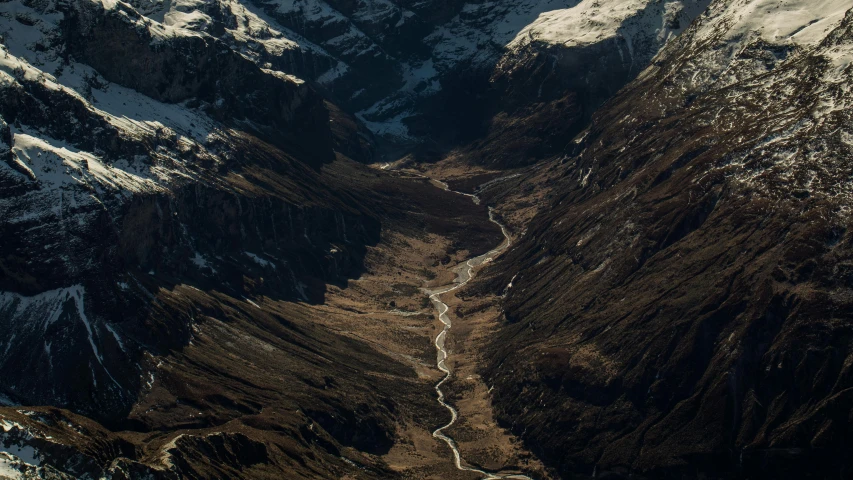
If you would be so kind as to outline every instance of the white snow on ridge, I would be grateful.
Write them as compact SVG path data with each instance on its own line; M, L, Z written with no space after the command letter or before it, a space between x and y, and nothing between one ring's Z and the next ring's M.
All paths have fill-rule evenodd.
M10 432L13 429L25 430L26 428L16 422L9 420L4 419L0 419L0 428L2 428L3 432L6 433Z
M360 112L357 116L365 125L365 126L375 134L382 136L386 136L403 140L412 139L408 129L404 122L405 119L412 115L411 111L407 110L392 117L384 119L380 121L373 121L369 120L364 116L364 112ZM374 108L380 105L376 104Z
M263 267L270 267L276 270L276 265L273 263L253 253L246 251L242 252L259 265Z
M652 2L648 0L584 0L569 8L544 12L533 22L520 31L508 45L511 50L532 42L538 42L569 47L592 45L613 38L624 37L631 49L631 37L638 35L656 39L659 47L665 42L672 33L687 27L687 23L701 13L708 4L710 0L666 0L662 2Z
M645 0L607 1L584 0L572 8L544 12L535 21L520 31L510 44L512 46L528 41L539 41L551 44L558 44L566 46L588 45L616 36L618 29L624 20L637 13L649 3Z
M755 36L769 43L792 43L800 45L814 45L823 39L842 19L846 11L853 7L850 0L739 0L710 2L706 0L665 0L660 3L647 0L582 0L572 7L544 12L534 21L521 30L508 46L512 48L534 41L567 46L584 46L619 36L630 36L629 28L664 33L679 23L669 26L664 22L694 18L708 8L700 23L697 38L733 41ZM644 25L630 25L630 20L640 15L644 9L656 8L657 3L663 4L663 17L643 19ZM688 26L682 22L677 26L682 29Z
M477 4L473 3L465 5L459 15L446 24L438 28L426 38L426 43L433 46L433 59L438 70L442 71L453 67L462 61L470 60L475 64L492 61L499 48L508 43L541 14L563 8L570 4L575 4L578 0L516 0L500 2L490 1Z
M193 36L200 37L207 36L206 33L188 28L193 24L192 20L199 21L204 21L203 17L196 15L192 18L179 17L175 18L172 24L157 22L146 22L144 18L133 17L124 11L134 8L130 5L120 0L87 0L101 5L105 10L112 11L116 11L128 22L133 24L138 28L148 30L153 38L152 43L156 43L167 40L174 37L184 37Z
M849 0L718 0L713 2L693 26L685 38L689 45L678 46L684 54L684 62L673 75L689 78L690 82L681 82L685 88L705 91L723 88L769 72L792 55L812 54L829 34L839 26L845 15L853 6ZM844 69L850 64L849 47L843 45L818 52L834 63L835 69L826 73L826 79L844 80Z
M699 38L714 38L721 32L726 32L721 40L732 41L756 36L767 42L776 44L791 43L803 46L815 45L826 37L828 33L840 23L846 11L853 7L850 0L738 0L727 3L714 5L708 12L708 19L702 23Z
M338 79L349 70L349 66L344 62L330 54L322 47L304 38L295 32L283 26L251 2L234 0L218 0L222 3L227 3L236 23L236 28L227 30L237 41L246 44L251 51L253 42L261 45L267 53L273 56L282 56L292 54L300 56L302 51L309 52L318 56L330 59L333 64L328 70L317 76L317 81L322 84L327 85Z
M0 88L20 88L19 84L30 82L80 101L95 116L99 116L114 126L127 138L170 138L176 140L179 150L190 150L198 147L215 133L216 123L205 114L178 104L162 103L133 90L105 81L90 67L75 62L64 64L58 52L37 46L50 44L62 14L42 14L22 4L20 0L0 4L0 27L5 34L4 44L0 45ZM152 192L162 190L162 184L183 176L183 160L173 156L174 152L159 152L170 157L171 161L157 163L156 167L135 157L120 159L109 164L93 153L85 152L25 125L13 130L13 162L18 172L49 188L82 185L95 187L95 191L132 192ZM31 21L23 23L13 20L20 14ZM69 118L67 122L75 122L76 118Z
M265 13L259 5L248 1L230 0L136 0L131 2L137 11L152 21L151 28L156 36L167 35L219 35L214 31L217 21L206 12L217 10L227 17L219 20L227 32L219 38L227 43L244 57L255 62L262 67L268 68L273 67L267 60L271 57L290 57L291 61L306 61L301 56L307 52L328 60L331 65L325 72L320 73L318 81L325 84L337 79L349 69L348 65L319 46L286 27ZM261 55L262 51L268 55Z
M163 189L154 180L135 173L102 163L98 157L42 135L41 138L22 133L14 133L13 138L12 151L16 158L30 170L41 184L54 188L58 186L78 184L96 184L113 189L134 192L151 192Z
M337 37L325 41L324 44L334 47L347 48L342 54L356 56L380 53L380 49L367 34L362 31L345 16L322 0L281 0L275 3L276 10L279 14L287 16L297 16L306 23L317 24L333 29L339 25L346 25L346 31Z
M401 7L394 3L388 0L370 0L364 3L367 8L360 8L354 12L353 18L360 21L379 23L379 22L387 24L386 19L402 12Z
M169 139L176 141L177 150L204 150L203 145L212 135L216 135L216 123L205 114L178 104L162 103L133 90L100 79L93 83L90 79L98 79L97 73L89 67L78 63L71 63L59 68L60 61L55 52L33 50L32 45L15 40L0 46L0 88L20 88L21 84L29 82L70 97L83 104L94 116L98 116L115 127L124 138L137 139ZM185 161L171 151L151 152L147 155L117 159L109 163L93 153L80 150L69 143L52 138L39 130L23 125L17 128L12 127L12 162L15 174L23 175L47 188L67 188L82 185L95 195L106 192L121 194L162 191L167 183L192 175L185 169ZM39 23L26 31L41 32L35 26L47 28ZM39 68L53 68L57 75L47 73ZM158 162L147 161L149 156L158 156ZM35 34L16 38L36 38ZM76 122L77 118L71 117L66 122ZM4 16L0 11L0 27ZM94 201L102 201L93 195Z
M168 3L170 7L169 11L163 13L163 17L161 23L167 26L198 31L203 31L213 23L212 17L199 10L204 7L205 2L197 0L174 0Z
M15 467L16 462L14 458L0 452L0 478L7 478L13 480L22 480L24 477L23 473Z
M323 85L330 85L336 80L340 78L349 71L349 66L342 62L338 62L336 65L325 72L321 75L317 77L316 81Z
M133 90L112 83L100 78L96 71L90 67L76 62L64 63L59 52L37 46L52 43L52 38L58 34L58 27L63 15L56 13L43 14L25 5L19 0L13 0L6 3L0 3L0 29L4 34L4 40L0 48L0 73L0 85L11 85L22 71L24 80L39 82L50 89L74 96L79 100L90 104L90 109L96 112L118 128L134 133L139 136L151 136L164 127L170 128L197 141L204 141L214 128L214 122L204 114L179 105L162 103ZM32 20L33 26L15 21L10 17L21 15ZM98 79L95 88L90 79Z
M822 52L824 56L832 62L833 66L826 74L824 80L831 82L839 82L848 81L853 73L849 71L853 63L853 45L840 45Z
M43 324L37 328L43 330L58 320L64 312L64 307L67 300L73 298L77 298L77 291L84 287L78 285L70 287L47 291L33 296L26 296L11 292L0 292L0 311L8 322L12 322L17 318L44 318ZM29 325L29 329L35 329L36 325ZM2 350L7 350L6 346L0 345ZM8 339L9 344L13 339Z

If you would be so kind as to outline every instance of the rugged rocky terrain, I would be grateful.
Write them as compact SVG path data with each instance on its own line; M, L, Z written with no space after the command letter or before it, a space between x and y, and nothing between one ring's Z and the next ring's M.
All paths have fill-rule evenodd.
M851 432L851 285L847 270L851 257L849 180L853 155L850 133L852 10L847 2L777 2L717 0L686 32L668 45L652 66L594 115L592 124L563 154L516 183L521 190L546 189L547 203L527 225L520 243L493 269L491 291L503 292L506 325L492 341L485 381L494 386L499 418L564 475L604 473L658 477L839 478L851 474L850 459L843 453Z
M522 29L508 45L491 71L482 122L474 133L475 140L461 150L466 162L500 168L526 165L563 151L568 141L586 125L596 109L647 66L651 60L668 41L678 35L709 3L705 0L652 2L640 1L580 2L567 8L544 12L534 22Z
M0 203L1 215L0 284L0 360L3 430L0 475L16 477L196 478L371 477L393 475L380 456L392 447L399 422L432 423L431 385L415 373L419 361L368 346L369 342L328 326L332 313L318 309L330 292L382 265L382 254L371 250L393 231L410 238L440 239L455 250L486 251L499 231L486 218L485 209L415 179L383 174L362 165L372 154L372 140L359 124L299 78L259 66L218 39L150 21L127 4L82 1L59 3L4 2L0 77ZM422 352L429 359L430 320L421 320ZM417 285L439 262L412 265ZM361 299L364 306L379 287L376 283Z
M536 128L518 124L544 121L552 113L578 117L559 134L575 133L598 105L641 71L667 40L684 29L707 4L707 0L628 1L510 0L501 2L431 1L414 2L315 0L259 1L185 1L167 2L142 0L130 2L142 15L169 28L215 37L262 67L287 72L312 83L345 109L356 113L371 131L388 141L383 152L387 160L418 145L430 158L459 142L489 133L498 137L500 130L524 128L529 139L514 150L499 153L497 147L477 160L483 162L496 155L506 164L511 156L540 157L553 148L533 145L557 140L535 137Z
M846 0L720 0L294 1L0 0L0 330L0 478L480 478L479 468L505 478L847 478L853 468L845 451L851 432L851 210L853 11ZM436 401L436 335L444 328L424 291L452 284L468 260L499 244L502 231L490 218L506 223L513 246L493 262L475 266L471 283L442 295L454 324L444 341L451 377L441 388L460 416L446 430L469 470L457 468L450 448L432 432L448 423L448 411ZM447 189L478 193L477 203Z

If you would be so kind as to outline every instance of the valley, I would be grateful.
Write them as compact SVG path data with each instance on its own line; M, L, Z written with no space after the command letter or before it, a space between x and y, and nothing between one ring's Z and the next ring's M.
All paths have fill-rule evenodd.
M129 464L154 465L137 469L169 479L168 467L200 477L241 475L252 478L276 478L276 470L307 477L372 478L401 475L407 478L481 478L456 468L451 450L433 431L448 421L450 412L436 402L434 389L445 373L435 366L435 342L444 328L425 288L439 291L451 303L448 281L460 286L472 278L472 271L508 247L509 236L491 216L488 208L411 172L393 172L373 188L407 201L406 214L365 253L363 273L339 285L328 285L322 304L296 303L255 294L249 299L204 292L191 285L177 285L156 295L164 311L197 308L189 343L174 353L151 359L152 369L141 394L123 424L103 426L69 412L55 409L0 407L13 439L42 453L42 463L80 449L72 458L109 456L99 444L85 445L74 439L75 432L102 432L110 442L122 445ZM517 472L530 471L545 479L545 468L489 416L488 396L480 392L476 409L461 407L459 449L472 452L478 463L506 478L526 478ZM198 442L212 437L228 438L216 463L198 453ZM478 360L452 358L447 363L461 372L476 372ZM315 457L318 464L307 469L293 462L293 455ZM484 414L488 420L472 426L477 435L471 438L469 415L479 422ZM336 349L361 352L344 358L331 353ZM128 464L114 464L112 470L129 470ZM249 454L246 448L260 448L262 453ZM323 391L323 403L317 403L317 391ZM371 413L374 404L382 405L382 411ZM342 382L340 374L359 383ZM290 343L271 340L270 333ZM454 402L466 395L453 392ZM447 387L457 390L456 378ZM299 443L288 445L292 435ZM491 248L504 237L498 249Z
M454 462L458 470L467 471L485 476L485 478L512 478L529 479L529 477L519 474L498 474L471 467L467 462L463 460L456 441L443 432L455 425L459 419L458 410L446 401L446 396L442 389L443 385L453 379L453 373L447 365L449 355L446 346L447 339L452 327L448 305L441 300L442 295L461 289L473 279L475 269L485 265L490 262L511 245L511 238L503 224L494 219L494 215L490 208L489 213L489 220L499 226L504 237L504 241L497 247L479 256L471 258L456 266L453 270L456 274L453 284L436 289L427 291L430 300L436 307L438 318L444 326L436 337L434 342L438 353L437 367L446 375L436 384L435 389L438 396L438 402L450 412L451 418L447 424L435 430L432 436L443 441L453 450ZM479 199L473 195L472 201L479 205ZM470 195L460 192L454 192L466 196Z
M826 479L852 476L853 394L853 12L849 0L61 0L0 0L0 480L321 479L473 480L478 479Z

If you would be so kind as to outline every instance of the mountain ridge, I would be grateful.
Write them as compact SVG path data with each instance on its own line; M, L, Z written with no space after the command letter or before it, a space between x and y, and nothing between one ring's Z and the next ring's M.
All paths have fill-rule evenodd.
M850 431L850 188L853 9L843 0L744 0L431 2L180 0L176 1L10 0L0 3L0 327L9 334L0 341L0 476L63 478L469 478L432 434L448 413L436 399L435 338L442 326L422 291L451 284L457 264L489 250L500 236L491 207L513 235L512 247L443 301L454 323L444 345L453 376L442 391L461 417L449 430L461 456L486 470L552 477L737 478L844 476L852 468L843 451Z
M491 345L492 362L483 373L496 387L499 417L526 438L534 452L557 463L565 475L578 470L653 477L705 474L717 478L775 475L827 477L849 471L847 460L836 457L846 438L847 347L849 306L844 269L849 257L844 181L851 152L841 133L849 121L847 104L850 64L835 52L846 51L853 14L843 3L812 5L796 16L805 25L820 25L812 18L830 18L832 27L805 42L775 43L759 36L728 36L721 23L737 30L740 2L716 1L686 32L668 45L647 70L595 113L591 127L579 135L571 153L548 162L529 181L546 185L556 206L532 219L519 245L501 261L503 274L495 272L491 289L504 289L513 277L504 305L507 323ZM500 367L509 361L516 366L511 373ZM541 408L524 408L536 399ZM789 31L809 33L793 24Z

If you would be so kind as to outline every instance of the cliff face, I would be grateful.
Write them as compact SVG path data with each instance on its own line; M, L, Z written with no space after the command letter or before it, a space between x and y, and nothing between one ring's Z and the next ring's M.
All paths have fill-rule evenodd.
M423 1L398 3L381 1L0 0L0 332L0 475L54 478L390 478L397 469L426 477L442 453L422 451L445 412L433 399L433 339L418 285L441 282L449 262L487 251L500 236L484 204L493 201L519 230L514 246L468 287L502 295L503 325L487 344L483 374L500 421L561 475L665 478L846 477L853 467L843 448L851 439L853 238L851 234L853 15L848 0L591 0ZM366 167L378 155L374 135L426 158L454 146L465 183L487 181L481 206L413 177ZM535 167L501 177L495 171L535 163Z
M466 155L475 162L495 168L515 167L534 163L564 150L568 141L587 126L593 113L608 99L643 70L666 43L678 36L709 5L707 0L678 1L659 2L634 1L600 2L580 2L567 8L544 12L533 22L520 31L508 45L491 73L490 84L492 103L481 137L465 150Z
M849 459L838 450L850 441L851 350L850 346L851 286L847 270L853 245L848 227L850 162L851 12L845 2L795 3L769 8L765 1L718 1L655 59L655 63L605 105L564 155L545 164L526 189L549 188L553 208L541 210L491 279L494 290L505 291L506 326L492 344L493 363L485 370L504 422L564 473L607 471L653 477L703 474L723 478L734 476L844 476L850 472Z
M427 1L407 2L315 0L307 1L205 1L184 0L172 2L139 0L131 2L137 18L163 23L165 29L159 33L214 39L263 68L285 72L311 82L348 111L356 112L374 134L396 147L418 145L442 149L466 143L488 131L498 138L503 127L511 133L524 128L521 120L538 121L518 109L534 109L543 123L546 113L542 104L552 105L569 91L581 101L557 114L579 117L570 123L572 135L588 121L592 111L640 71L669 39L680 33L707 4L707 0L581 2L574 0L511 0L500 2ZM511 154L542 158L555 149L529 145ZM506 158L493 162L505 166L518 164ZM486 163L485 157L500 153L497 146L479 162ZM542 139L530 132L530 145Z
M387 449L394 433L394 405L365 371L380 370L404 381L415 376L409 368L351 339L314 325L312 316L295 307L261 308L258 303L322 303L328 284L341 284L363 273L365 251L379 241L382 222L403 216L401 208L417 209L394 194L381 193L382 185L400 186L348 157L364 161L372 154L372 143L352 117L337 109L303 81L256 65L217 39L148 21L125 3L105 4L84 1L59 3L11 2L0 4L4 44L0 49L0 327L4 333L0 342L0 435L4 448L0 462L18 474L68 478L88 475L109 478L239 477L249 468L264 470L266 475L335 476L345 467L340 448L368 451ZM362 466L379 477L388 471L380 463ZM310 454L316 459L310 468L293 459ZM13 408L19 405L53 405L36 411Z
M13 32L15 40L41 35L41 49L13 41L4 51L1 113L5 147L3 179L3 319L8 329L4 354L4 393L20 401L61 405L107 418L126 410L140 384L139 355L145 350L161 351L187 343L190 318L170 324L150 323L152 286L187 281L243 294L272 294L316 300L320 294L305 277L331 282L357 270L365 245L377 242L379 222L352 198L345 185L330 185L317 170L334 156L328 112L321 97L297 80L259 68L211 40L200 37L157 37L157 25L147 25L120 3L109 8L80 1L51 10L22 7L34 25L20 24ZM243 125L275 142L277 147L237 128ZM29 63L54 64L57 77ZM47 378L29 374L47 371Z
M197 34L154 23L126 4L104 4L93 2L72 2L68 8L59 7L63 17L60 28L65 47L62 54L91 67L107 81L132 89L157 101L168 103L190 102L216 120L230 126L254 132L267 140L292 150L297 147L306 151L303 162L314 156L314 162L329 161L334 157L328 145L331 139L328 127L329 116L322 104L323 99L308 87L304 81L275 70L264 69L233 51L227 44L207 35Z

